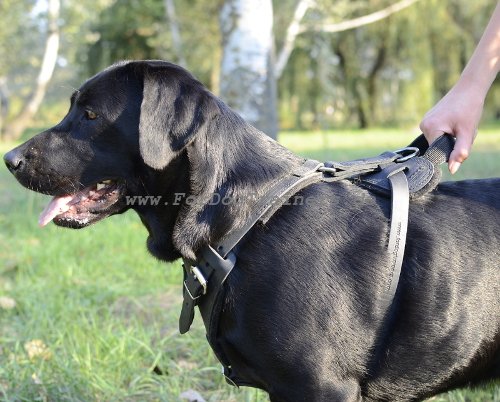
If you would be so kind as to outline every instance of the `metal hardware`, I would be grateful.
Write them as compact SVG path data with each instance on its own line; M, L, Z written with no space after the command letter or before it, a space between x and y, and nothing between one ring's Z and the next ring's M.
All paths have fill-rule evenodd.
M337 169L333 167L328 167L323 165L318 168L318 171L325 173L331 174L335 174L337 171Z
M198 267L194 266L192 266L191 269L191 271L202 287L203 289L203 291L202 295L205 295L207 291L207 281L203 275L201 271Z
M225 378L227 383L230 385L234 386L237 388L239 388L238 384L237 384L230 378L231 374L231 366L226 366L222 365L222 374Z
M183 284L186 291L190 298L194 301L198 299L202 296L206 294L207 290L207 281L206 279L199 268L195 266L188 265L190 273L193 275L195 280L199 283L202 288L202 293L194 297L190 290L186 280L183 281ZM183 263L183 268L186 269L186 267ZM195 292L198 293L198 291Z
M194 301L200 298L203 295L200 295L196 296L196 297L192 295L190 291L188 286L187 285L186 281L183 282L184 286L184 287L188 294L190 298Z
M419 148L415 147L404 147L406 148L399 149L393 152L401 155L403 155L394 161L397 163L401 163L418 156L420 152ZM408 153L406 152L411 152L407 155L404 155L404 153Z

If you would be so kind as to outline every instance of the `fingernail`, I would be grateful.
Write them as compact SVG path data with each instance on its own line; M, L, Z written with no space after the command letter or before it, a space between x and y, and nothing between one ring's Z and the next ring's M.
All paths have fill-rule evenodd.
M457 172L461 165L461 163L456 161L451 161L449 165L449 170L451 174L455 174Z

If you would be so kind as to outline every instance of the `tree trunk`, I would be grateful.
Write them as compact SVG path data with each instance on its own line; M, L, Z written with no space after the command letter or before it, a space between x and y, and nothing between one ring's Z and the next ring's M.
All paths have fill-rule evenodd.
M187 69L187 64L184 55L178 20L176 16L176 12L175 7L174 0L164 0L164 3L167 20L169 24L172 37L172 43L177 59L178 63Z
M385 31L381 39L381 42L377 49L377 54L374 62L369 72L367 79L368 110L370 115L370 121L377 121L377 112L376 108L377 102L377 87L378 77L385 64L387 56L387 31Z
M277 58L275 69L276 78L280 78L291 54L295 45L296 36L300 33L300 26L301 22L309 8L313 5L313 0L299 0L292 19L287 29L285 39L281 50Z
M220 22L223 44L223 53L221 66L220 85L222 99L238 112L250 123L270 136L276 138L278 127L278 123L276 107L276 80L274 72L273 21L272 0L226 0L220 12Z
M46 42L45 50L39 74L37 80L37 84L35 89L24 106L19 114L6 128L5 139L10 140L15 140L19 138L38 110L45 95L48 84L51 78L56 64L59 46L59 35L58 22L60 7L60 0L49 0L48 5L48 36Z
M355 102L355 108L357 115L358 120L359 128L364 129L368 128L369 124L369 120L365 105L366 103L364 97L362 88L356 80L353 87L353 95Z

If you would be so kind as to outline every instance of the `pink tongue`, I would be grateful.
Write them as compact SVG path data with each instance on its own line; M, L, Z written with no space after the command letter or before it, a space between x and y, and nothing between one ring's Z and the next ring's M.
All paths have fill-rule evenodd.
M47 225L50 221L58 215L65 212L69 210L70 206L67 204L75 197L69 194L68 196L56 197L53 198L40 215L38 223L40 227Z

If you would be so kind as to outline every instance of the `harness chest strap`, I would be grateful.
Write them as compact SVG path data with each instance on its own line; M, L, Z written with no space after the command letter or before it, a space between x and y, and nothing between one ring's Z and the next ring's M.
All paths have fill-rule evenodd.
M220 288L234 266L236 261L234 249L244 236L275 203L281 205L287 200L282 198L287 195L292 188L304 187L321 179L322 173L317 170L323 164L312 160L307 160L290 176L274 184L271 188L256 204L254 210L243 226L228 235L214 248L210 246L202 248L200 261L194 262L184 260L184 287L183 291L184 300L179 321L179 329L182 334L188 331L194 317L194 307L200 304L199 308L210 312ZM208 333L210 326L210 315L202 314L203 320ZM207 287L207 281L211 282L211 286ZM198 302L203 297L203 303Z

